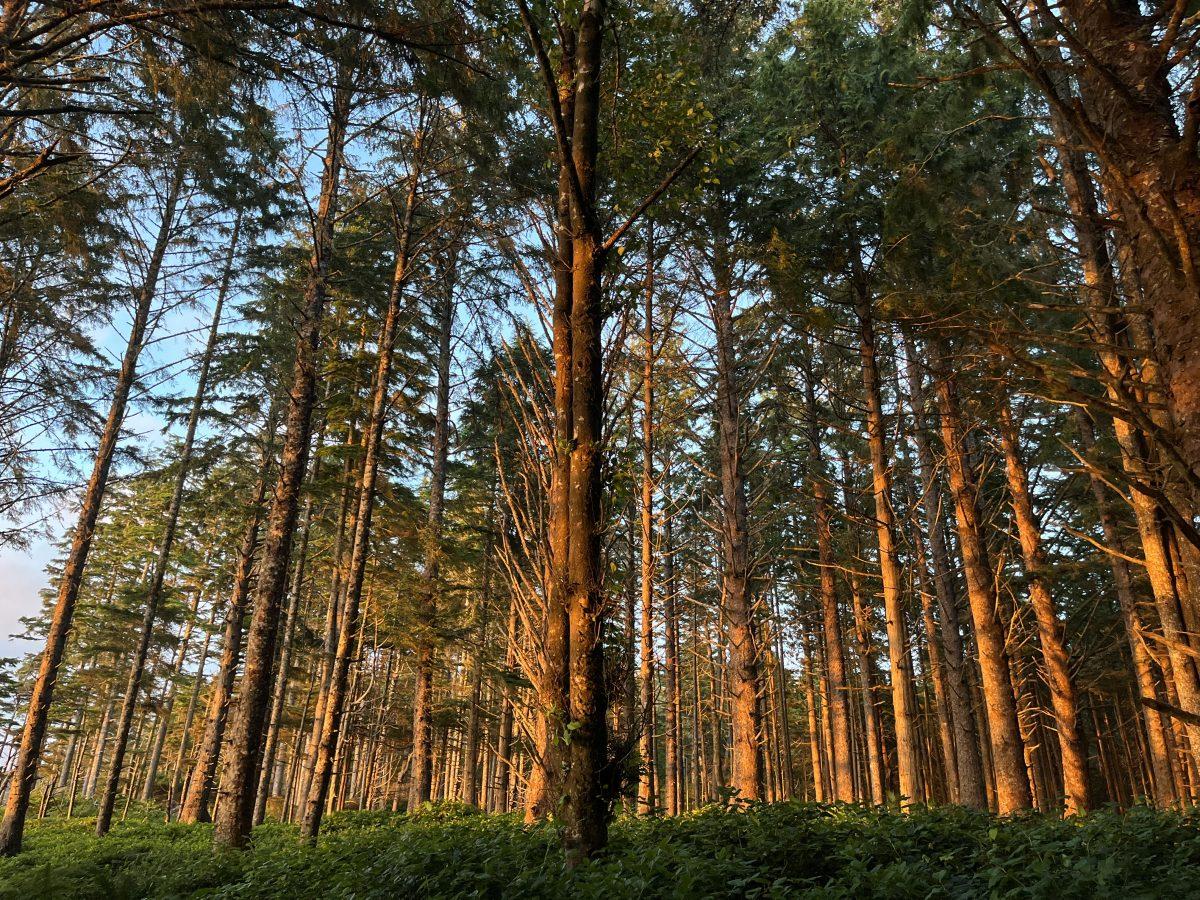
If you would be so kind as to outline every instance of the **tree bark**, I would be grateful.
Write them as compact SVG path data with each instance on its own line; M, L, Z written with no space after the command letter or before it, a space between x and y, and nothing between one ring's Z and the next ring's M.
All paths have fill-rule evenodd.
M821 446L821 435L811 369L805 373L810 467L809 473L814 499L814 518L817 541L821 607L826 667L829 681L832 745L829 749L833 772L832 784L835 800L852 803L855 799L849 705L849 691L837 594L830 500Z
M172 175L160 224L151 253L145 280L138 291L133 321L91 473L77 518L70 549L64 567L21 738L3 819L0 823L0 855L14 855L21 850L25 821L42 751L59 668L65 649L97 521L130 396L136 376L137 362L144 344L152 304L156 294L162 266L174 225L176 207L182 190L184 177L182 165L178 165Z
M171 773L166 802L166 817L169 822L176 814L176 802L180 799L181 781L191 745L191 736L200 694L204 679L204 672L209 656L219 608L217 604L213 603L209 622L206 628L183 722L181 726L179 743Z
M289 603L286 613L286 626L278 664L264 744L262 763L260 769L252 822L255 827L263 822L271 789L271 780L288 688L295 631L299 616L300 598L307 560L312 511L312 497L306 500L300 535L300 549L294 569L289 594ZM312 480L317 477L319 458L313 466Z
M498 729L493 781L494 789L488 811L495 813L508 813L512 779L513 757L512 738L513 734L515 691L507 678L504 683L501 698L502 704ZM515 673L517 665L516 651L518 611L515 599L510 601L507 631L505 666L508 673Z
M1062 625L1058 617L1047 579L1047 563L1041 540L1041 530L1030 498L1028 473L1019 448L1019 432L1013 420L1009 403L1006 399L999 408L1000 437L1005 458L1008 486L1028 583L1029 596L1037 624L1041 649L1059 741L1066 812L1071 815L1083 812L1091 807L1086 752L1079 724L1078 702Z
M682 755L683 745L681 730L681 687L679 659L678 585L675 570L673 535L673 517L665 501L663 516L663 571L664 596L663 600L664 636L664 691L666 701L664 747L666 759L664 788L667 815L677 816L683 811L683 786L684 768Z
M850 573L851 596L855 622L854 637L855 649L859 665L859 687L863 705L866 752L867 777L872 803L879 805L885 803L887 779L882 742L882 729L876 699L875 673L876 669L875 656L868 611L857 572Z
M720 233L712 264L716 285L711 302L716 341L716 416L721 494L722 570L722 594L729 639L733 743L731 785L739 800L759 800L762 792L762 765L760 743L758 648L754 631L753 602L750 593L750 574L748 509L742 454L743 447L740 418L740 398L736 383L732 303L732 265Z
M1200 160L1195 135L1200 121L1200 88L1194 86L1183 106L1187 130L1179 131L1170 71L1158 33L1135 5L1094 0L1067 0L1063 15L1082 54L1077 61L1081 105L1057 109L1069 117L1101 162L1100 176L1133 247L1133 265L1143 289L1146 307L1155 335L1155 349L1173 427L1171 436L1193 474L1200 474L1200 193Z
M597 191L596 168L600 129L602 42L606 24L605 0L584 0L579 16L575 44L574 110L569 147L575 187L571 207L571 424L567 590L569 680L567 770L563 785L563 840L569 868L592 856L607 844L609 800L615 789L608 766L608 701L605 684L602 633L605 603L601 560L602 416L604 405L602 280L607 254L600 237L596 208Z
M152 571L138 645L130 671L121 712L117 724L110 775L98 806L95 829L97 836L103 836L109 831L130 730L159 607L191 463L195 436L206 396L209 373L219 331L221 314L232 276L235 254L240 235L241 217L240 212L235 222L207 341L202 357L170 500L165 516L165 526ZM162 744L159 752L152 755L146 783L153 785ZM173 218L175 201L169 200L169 214L164 216L164 226ZM164 250L157 250L160 259L166 247L167 233L160 232L159 242ZM160 730L165 730L170 720L164 717ZM182 183L179 178L176 196Z
M146 802L153 801L157 778L157 772L160 765L173 710L178 684L191 644L191 639L203 589L196 589L194 595L188 618L179 639L178 648L168 676L163 696L159 704L156 724L147 759L146 772L141 791L141 801Z
M205 725L194 764L183 795L179 819L182 823L191 824L211 821L210 805L215 787L215 779L240 657L246 604L249 596L264 502L272 463L275 432L275 409L273 403L268 412L262 437L260 469L250 507L250 518L246 524L239 550L238 561L222 634L222 652L206 712ZM203 678L203 672L197 672L197 678Z
M922 484L922 501L933 570L933 581L941 622L939 633L945 665L947 699L953 725L959 801L969 807L981 809L988 807L982 761L979 750L979 737L966 674L959 612L950 553L943 528L942 489L929 439L926 409L926 391L919 366L915 343L907 332L903 333L910 401L914 416L914 437Z
M328 797L338 743L341 736L351 667L357 654L360 606L370 542L370 535L383 434L389 411L391 373L404 291L410 272L410 258L413 218L417 202L420 172L414 159L402 219L398 224L396 257L387 307L378 342L378 354L368 421L364 435L365 452L346 583L346 597L339 627L338 646L327 698L320 742L317 746L301 830L302 838L311 843L315 842ZM414 154L421 153L418 139Z
M411 789L409 805L411 811L432 798L433 774L432 682L435 651L432 629L436 614L438 582L442 550L443 511L449 441L449 383L450 343L454 312L452 286L448 286L438 311L439 327L438 376L436 392L435 427L431 465L429 503L425 538L426 550L420 599L423 631L417 642L417 674L413 716L413 753Z
M969 601L976 639L995 779L998 812L1005 815L1030 808L1032 801L1026 772L1006 642L980 519L975 481L964 451L965 432L960 411L955 376L948 370L944 351L938 347L934 353L938 365L937 394L950 488L954 501Z
M872 467L875 518L888 638L888 647L897 747L897 764L902 807L919 799L923 792L916 728L915 701L911 656L908 649L907 630L902 602L902 578L895 542L895 517L892 506L891 471L885 436L876 343L871 295L860 272L856 271L855 286L864 390L867 408L867 435Z
M653 623L655 566L654 539L654 344L656 337L654 328L655 252L653 224L649 226L647 241L647 271L644 289L644 313L642 391L642 404L641 536L640 582L641 588L640 705L642 770L639 784L638 811L646 815L654 811L657 800L657 767L654 637Z
M565 756L561 738L566 722L568 699L568 564L570 549L570 521L571 445L573 438L572 367L572 272L574 267L571 222L572 193L569 158L559 158L554 235L551 263L555 284L552 315L552 354L554 362L554 413L548 525L547 534L549 566L543 641L538 685L538 721L535 726L536 746L526 800L526 821L548 816L557 805ZM575 34L569 29L563 29L560 67L555 88L564 131L573 128L575 104L574 84Z
M318 376L317 364L340 185L343 146L351 101L350 90L340 78L334 94L313 239L313 248L297 330L297 340L278 481L273 494L246 643L246 660L221 781L221 799L215 821L214 844L239 849L246 844L252 824L254 799L279 626L280 606L286 585L289 558L299 509L299 498L307 467Z
M470 684L468 720L463 742L461 781L462 785L461 796L463 802L471 806L480 806L479 792L481 783L484 791L484 808L487 804L486 794L488 786L486 774L479 771L482 708L483 696L483 647L476 647L470 651ZM488 526L483 553L483 569L481 575L479 606L481 612L480 643L486 645L488 639L490 614L492 603L492 560L495 525L494 488L493 505L489 505Z
M1159 700L1151 657L1147 649L1132 585L1132 578L1126 559L1114 554L1108 554L1113 583L1124 623L1140 699ZM1154 799L1160 806L1171 806L1178 798L1174 784L1164 722L1161 713L1142 702L1141 707L1148 746L1148 754ZM1103 480L1089 467L1088 474L1106 545L1120 554L1126 555L1125 542L1119 530ZM1084 452L1091 453L1096 443L1090 420L1082 410L1077 410L1077 419Z
M1108 248L1100 222L1098 203L1084 156L1074 147L1073 136L1061 118L1051 120L1061 145L1063 185L1072 214L1084 277L1082 299L1091 313L1091 327L1097 339L1097 355L1107 379L1106 396L1117 405L1142 402L1134 393L1145 392L1138 373L1120 349L1128 343L1128 316L1114 312L1119 294ZM1156 605L1181 705L1187 712L1200 713L1200 679L1193 660L1182 648L1188 647L1188 634L1164 538L1162 516L1155 501L1137 488L1130 492L1130 499L1141 540L1147 576ZM1159 483L1157 467L1149 458L1150 451L1143 433L1122 416L1115 416L1112 420L1124 471L1132 481L1153 485ZM1190 725L1186 727L1193 754L1200 745L1200 728ZM1140 279L1130 277L1137 294L1130 292L1127 302L1141 305Z
M108 689L110 693L104 705L104 710L97 731L93 757L83 787L83 796L89 798L93 796L99 783L104 754L106 749L112 716L115 711L116 702L110 685Z

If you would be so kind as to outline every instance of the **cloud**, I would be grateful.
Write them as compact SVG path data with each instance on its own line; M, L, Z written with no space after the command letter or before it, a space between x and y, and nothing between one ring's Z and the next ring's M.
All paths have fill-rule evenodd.
M27 551L0 548L0 656L18 656L35 648L30 643L13 639L10 635L21 630L20 619L37 611L41 604L39 593L47 584L46 566L52 556L52 548L48 542L36 540Z

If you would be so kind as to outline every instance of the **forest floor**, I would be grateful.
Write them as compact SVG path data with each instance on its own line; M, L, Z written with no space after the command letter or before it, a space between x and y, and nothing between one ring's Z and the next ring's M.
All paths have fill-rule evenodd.
M515 816L486 816L458 807L435 807L413 817L375 813L344 813L329 818L317 848L301 847L293 827L270 824L256 831L254 847L247 852L212 853L210 827L152 822L149 809L136 812L104 839L94 838L90 819L46 819L30 823L24 854L0 862L0 898L164 898L168 897L399 898L406 900L469 897L557 898L712 897L957 897L1148 898L1200 896L1200 816L1136 808L1127 812L1100 812L1068 822L1040 815L1004 820L949 807L901 815L879 810L784 802L734 814L715 808L673 819L619 819L613 824L610 847L603 857L566 874L553 826L524 827Z

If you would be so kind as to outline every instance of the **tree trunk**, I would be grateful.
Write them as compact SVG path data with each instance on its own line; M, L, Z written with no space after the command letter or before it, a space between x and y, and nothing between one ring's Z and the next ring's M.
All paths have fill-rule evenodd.
M77 519L31 697L11 782L3 820L0 824L0 855L14 855L21 850L24 826L42 752L56 680L68 637L97 521L146 334L151 309L174 223L176 206L183 187L183 167L178 165L173 174L144 282L139 290L131 329L113 391L111 403Z
M157 772L160 765L173 710L179 680L190 648L192 635L201 597L202 589L197 589L194 593L193 601L189 613L189 617L180 636L178 648L168 675L163 697L159 705L156 724L149 751L145 777L141 791L141 801L147 802L153 801L157 778Z
M682 754L681 715L681 687L679 659L678 604L673 541L673 520L668 503L664 501L663 522L663 564L664 604L663 615L665 628L664 641L664 691L666 701L664 747L666 760L665 773L665 799L667 815L677 816L683 811L682 788L684 773Z
M471 658L470 671L468 720L463 742L460 795L464 804L471 806L479 806L478 786L480 782L479 773L480 708L482 700L482 656L476 651Z
M935 713L947 798L954 803L961 803L953 723L946 672L939 636L924 540L916 514L917 506L912 478L902 473L900 482L905 507L910 510L914 576L913 587L918 595L926 638L927 668L933 686ZM897 441L901 448L902 472L914 472L902 426L897 425ZM898 408L902 404L903 392L898 371L895 384ZM914 417L914 429L921 427L921 416ZM915 410L911 397L908 405ZM932 789L928 792L931 799L934 794ZM918 647L917 660L921 659Z
M871 794L871 802L878 805L886 801L887 779L882 742L882 730L875 698L876 691L875 680L876 664L868 608L865 602L858 575L852 572L850 576L852 603L855 621L855 649L859 664L859 686L863 706L866 749L867 779Z
M933 602L933 595L928 586L929 575L919 533L914 536L917 591L919 595L926 638L928 669L934 692L934 700L946 793L951 802L960 803L960 799L953 728L946 683L945 668L940 650L937 625Z
M837 594L829 493L821 447L821 429L818 421L813 376L810 368L805 377L809 437L810 479L814 498L814 519L817 541L821 607L826 666L829 681L832 745L829 749L832 766L834 799L849 803L855 800L849 705L849 691Z
M81 701L75 712L70 728L70 736L55 783L56 789L64 788L71 785L72 773L82 737L85 707L85 702ZM7 749L7 741L0 749L0 755Z
M275 407L273 403L268 412L262 436L261 462L254 495L250 504L250 518L245 527L238 555L238 561L222 634L222 651L205 718L205 726L198 748L197 757L183 795L179 819L182 823L191 824L211 821L210 805L215 787L215 779L242 647L243 622L250 590L262 513L273 456L275 432ZM198 679L203 677L203 671L196 673Z
M897 745L897 764L902 807L921 798L923 791L916 729L915 700L911 657L908 650L907 630L902 602L902 577L895 542L895 516L892 508L890 463L886 444L871 295L860 272L856 271L857 316L859 321L862 373L867 409L867 436L872 466L876 524L887 630L891 683Z
M1097 339L1097 355L1107 377L1107 397L1116 404L1137 403L1142 399L1131 395L1142 388L1137 371L1119 349L1127 343L1127 317L1113 312L1118 293L1108 246L1101 228L1098 204L1085 159L1072 144L1072 135L1060 117L1051 120L1062 146L1063 160L1061 171L1077 237L1084 277L1083 299L1092 313L1092 327ZM1193 660L1186 651L1189 633L1184 624L1177 587L1163 538L1162 518L1155 500L1135 488L1129 495L1141 539L1147 576L1160 619L1182 709L1200 715L1200 681ZM1157 466L1150 460L1146 438L1124 417L1114 416L1113 425L1125 472L1133 482L1155 485L1158 481ZM1200 746L1200 728L1189 724L1187 730L1194 754ZM1141 306L1141 294L1131 292L1128 302ZM1130 278L1137 290L1141 280ZM1137 265L1130 259L1128 269Z
M95 829L97 836L104 836L109 830L132 720L157 617L192 458L195 436L204 404L209 373L219 331L221 314L232 275L241 222L240 212L234 226L206 345L202 356L170 501L165 516L165 526L152 571L138 646L135 652L114 740L112 765L107 783L98 806ZM174 214L175 199L182 184L178 178L176 192L168 201L168 214L164 215L164 230L160 232L158 253L160 260L168 238L167 227ZM152 786L156 774L160 753L153 753L148 770L147 783ZM170 720L164 715L160 729L164 731Z
M933 570L933 580L941 622L939 634L944 655L947 696L953 726L959 802L969 807L983 809L988 807L982 761L979 750L979 739L966 673L959 612L950 553L943 528L942 489L927 431L925 386L918 364L915 343L906 331L904 339L910 402L914 416L914 438L922 483L922 499Z
M742 455L743 447L740 420L740 398L736 383L732 303L732 265L725 245L719 234L712 265L717 287L711 300L716 340L716 419L720 467L722 552L722 593L730 650L730 675L733 698L732 707L733 750L731 786L740 800L760 800L762 788L762 763L759 749L760 727L758 703L759 669L750 585L748 509Z
M337 746L341 735L351 667L357 653L358 621L369 546L382 439L389 411L391 373L404 289L410 273L410 245L420 174L415 162L410 176L402 220L398 223L396 257L386 313L378 341L378 356L372 389L371 407L364 436L365 452L346 583L346 597L339 627L338 647L327 699L320 743L317 747L301 831L302 837L310 843L315 842L328 797Z
M335 89L318 206L314 223L313 248L297 330L296 352L288 400L285 431L278 481L274 490L246 642L246 660L221 781L221 798L215 820L214 844L236 848L244 846L251 830L255 792L279 626L281 600L286 586L288 564L311 443L312 417L318 378L318 354L337 209L343 147L351 100L350 91L341 80Z
M110 692L97 731L92 761L83 786L83 796L91 798L98 787L104 755L107 745L108 737L112 716L115 711L115 698Z
M425 558L420 599L422 624L417 644L417 673L413 717L413 751L412 776L409 810L431 800L433 781L432 681L435 652L432 629L436 614L442 549L443 511L449 441L449 381L450 341L454 316L453 286L448 284L438 312L439 342L434 438L431 465Z
M1123 619L1135 676L1139 699L1159 700L1151 658L1146 646L1132 585L1132 578L1126 559L1114 554L1108 554L1114 587ZM1148 757L1155 802L1162 806L1169 806L1177 801L1162 714L1143 701L1141 706L1149 752ZM1089 468L1088 473L1106 545L1118 554L1126 555L1125 543L1112 510L1104 483L1094 469ZM1077 421L1085 453L1092 453L1095 443L1091 422L1083 411L1077 409Z
M570 525L571 443L573 438L572 367L572 272L574 267L571 222L572 191L569 159L559 158L554 236L555 244L550 263L555 282L552 316L552 353L554 361L554 411L547 544L549 566L543 644L537 683L538 704L533 765L526 796L526 821L548 816L558 804L565 753L561 740L566 721L568 698L568 566L570 550ZM574 39L571 30L563 30L563 45L557 87L557 100L565 131L573 127L575 104L574 81Z
M646 815L654 811L657 800L657 768L654 639L653 623L655 566L654 541L654 344L656 337L654 328L655 254L653 223L648 228L647 247L647 271L644 289L644 316L642 390L642 456L640 521L641 529L641 633L639 685L640 689L641 752L642 766L638 797L638 811Z
M171 773L166 802L166 817L169 822L176 813L176 803L180 798L181 780L191 744L191 736L200 694L204 679L204 672L208 659L219 607L213 602L210 618L202 644L185 715L181 728L179 744Z
M825 780L822 762L821 740L819 722L819 712L817 707L816 674L816 666L811 642L805 633L804 651L805 665L804 684L809 750L814 798L817 803L825 802L826 796L824 788Z
M593 855L607 844L609 800L615 788L608 766L608 702L604 677L603 619L605 603L601 560L602 418L604 406L602 281L607 253L602 245L596 211L596 169L600 127L602 45L606 13L604 0L584 0L579 16L575 44L574 111L569 144L574 181L571 209L571 427L567 591L569 676L567 770L563 786L563 841L569 868Z
M512 737L513 733L515 692L509 680L505 679L502 692L502 705L498 730L494 770L494 791L488 810L494 813L508 813L512 781L513 757ZM510 603L507 630L505 665L507 672L515 672L517 664L517 633L518 615L517 602L514 598Z
M486 808L487 778L481 778L479 770L483 682L483 658L482 647L473 648L470 654L470 683L468 720L463 742L463 753L461 777L462 788L460 796L465 804L472 806L480 806L479 790L482 783L485 796L483 804ZM495 530L494 505L489 508L489 519L484 551L480 590L479 607L481 611L480 638L481 645L486 645L489 632L489 616L492 602L491 591L493 536Z
M546 81L559 165L559 195L556 240L561 248L569 240L569 255L558 253L552 350L555 358L555 447L552 476L549 535L551 564L541 695L542 724L547 739L543 753L544 785L557 781L557 759L547 759L557 741L556 722L561 660L565 659L569 692L566 698L566 776L562 783L563 842L569 868L590 856L607 843L608 805L616 784L608 768L608 710L601 629L604 609L600 562L601 422L604 403L601 286L607 252L600 237L596 206L596 168L600 122L602 45L606 11L604 0L584 0L573 27L559 26L561 68L555 75L526 2L520 1L521 16ZM565 608L566 634L558 634Z
M295 632L299 616L300 598L307 560L312 511L312 497L306 500L301 529L300 548L289 591L289 603L286 613L286 626L280 653L264 745L262 763L260 769L252 822L255 827L263 822L271 789L271 778L286 700ZM319 473L319 458L313 466L313 481Z
M997 608L998 602L979 515L976 485L964 451L965 434L960 413L955 377L946 369L945 353L939 348L935 354L939 370L937 384L942 434L951 493L954 499L959 538L979 659L995 777L998 812L1003 815L1030 808L1032 802L1026 771L1003 626Z
M342 467L337 524L332 555L334 563L326 605L321 655L315 705L297 792L297 802L302 806L307 799L325 718L325 712L337 651L339 626L344 595L342 591L347 526L351 521L351 500L361 488L361 465L355 475L352 453L347 453ZM360 441L357 417L358 385L356 381L354 395L343 444L348 451ZM360 353L365 349L365 328L359 346Z
M1136 6L1089 0L1067 0L1063 12L1080 53L1078 81L1082 104L1058 110L1069 117L1101 162L1101 182L1116 201L1115 210L1132 245L1132 265L1143 288L1145 304L1155 335L1154 355L1159 363L1173 430L1171 434L1192 474L1200 474L1200 191L1200 159L1196 145L1200 98L1195 88L1181 105L1186 111L1187 131L1179 132L1169 66L1163 61L1170 51Z
M1076 814L1090 809L1087 758L1078 719L1078 703L1062 624L1058 617L1047 580L1047 563L1042 545L1040 525L1034 512L1029 492L1028 473L1019 448L1019 434L1007 400L1001 403L999 411L1001 441L1005 458L1009 491L1027 576L1030 601L1034 611L1059 742L1067 814Z

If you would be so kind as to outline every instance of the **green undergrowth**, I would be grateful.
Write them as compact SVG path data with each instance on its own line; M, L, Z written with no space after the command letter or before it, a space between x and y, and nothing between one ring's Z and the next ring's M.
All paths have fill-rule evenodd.
M758 897L948 897L1147 898L1200 896L1200 816L1138 808L1124 813L1105 811L1068 821L1037 815L1005 820L950 807L903 814L854 807L785 803L732 812L714 808L674 819L621 819L613 824L610 847L601 858L566 873L553 825L525 826L514 816L485 816L457 806L434 807L412 816L351 812L329 817L317 848L300 846L293 827L269 824L255 832L254 846L246 852L211 852L211 828L153 822L149 810L136 810L105 839L94 838L90 819L47 819L29 824L25 853L0 862L0 898L157 898L182 897L374 898L511 897L515 898Z

